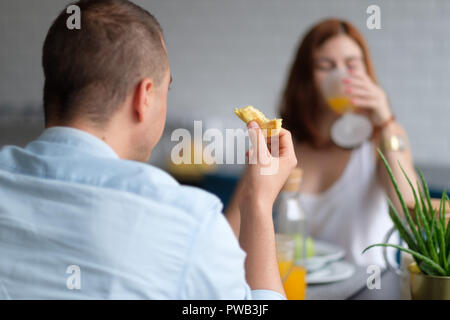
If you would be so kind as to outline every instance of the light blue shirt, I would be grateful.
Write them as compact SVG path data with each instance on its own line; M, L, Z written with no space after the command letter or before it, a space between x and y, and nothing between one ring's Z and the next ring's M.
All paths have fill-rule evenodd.
M245 280L244 260L245 255L222 213L222 204L218 198L200 189L178 184L170 175L151 165L122 159L103 141L83 131L66 127L54 127L45 130L40 137L23 148L8 145L0 150L0 298L7 299L285 299L279 293L267 290L251 290Z

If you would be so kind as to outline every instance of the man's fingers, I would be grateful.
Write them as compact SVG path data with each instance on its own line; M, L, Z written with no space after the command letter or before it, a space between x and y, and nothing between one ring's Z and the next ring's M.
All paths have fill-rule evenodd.
M291 133L287 129L281 128L278 136L269 137L270 143L270 150L260 128L256 122L253 121L248 124L249 137L253 147L250 149L254 152L250 152L249 157L250 163L255 163L257 162L264 165L270 163L270 159L272 155L276 157L287 158L291 158L296 161L292 137Z
M264 145L265 143L264 138L257 122L253 121L252 121L248 123L248 131L249 137L253 147L255 148L259 148L262 141L264 141Z
M294 168L297 164L297 159L295 154L293 141L291 133L287 130L283 128L282 128L278 136L279 152L279 157L284 159L289 160L290 163Z
M256 121L251 121L248 125L249 138L252 144L252 148L254 149L253 156L258 157L252 160L256 160L262 164L268 164L270 161L270 153L268 149L266 141L262 132L258 125Z
M291 132L283 128L281 128L281 129L278 136L278 140L280 152L280 156L282 156L284 152L293 152L294 150Z
M283 128L281 128L279 133L278 135L269 137L267 140L268 147L271 153L273 154L274 148L278 148L280 152L279 153L280 157L283 153L280 151L286 152L286 150L289 150L293 151L294 150L293 145L291 132Z

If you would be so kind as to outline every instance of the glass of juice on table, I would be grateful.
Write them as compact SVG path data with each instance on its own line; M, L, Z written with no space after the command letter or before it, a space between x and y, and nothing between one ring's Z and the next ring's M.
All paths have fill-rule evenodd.
M306 296L306 269L299 265L294 264L294 255L296 243L294 238L285 234L275 234L276 242L276 246L278 265L285 292L288 300L304 300Z
M336 145L346 148L353 148L358 146L369 138L372 134L373 129L370 120L364 115L356 113L356 107L352 104L350 95L346 92L346 85L343 80L349 76L348 71L337 69L329 73L322 86L322 92L331 110L340 115L340 116L331 127L331 138Z

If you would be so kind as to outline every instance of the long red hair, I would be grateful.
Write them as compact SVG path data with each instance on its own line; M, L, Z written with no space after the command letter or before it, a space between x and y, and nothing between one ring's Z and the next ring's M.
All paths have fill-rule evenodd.
M321 141L321 137L318 131L319 111L319 106L324 103L322 96L314 81L314 52L323 45L325 41L337 35L344 34L353 39L361 48L363 55L363 61L365 65L368 76L376 83L376 78L374 68L369 55L368 47L362 35L353 25L346 21L332 18L322 21L311 28L301 42L290 71L282 97L279 110L281 118L283 118L283 126L291 132L295 140L307 142L314 146L319 146L326 141Z

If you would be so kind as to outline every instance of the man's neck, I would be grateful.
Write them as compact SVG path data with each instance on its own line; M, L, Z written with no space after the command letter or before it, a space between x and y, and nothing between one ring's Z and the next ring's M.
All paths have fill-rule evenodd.
M103 128L99 128L98 126L87 124L85 122L77 121L71 121L73 122L63 124L59 123L53 123L46 126L48 128L58 126L68 127L80 130L88 133L96 137L104 142L110 146L117 154L120 158L125 159L131 159L130 155L125 146L124 137L118 137L113 134L113 130L111 130L109 125L107 125Z

